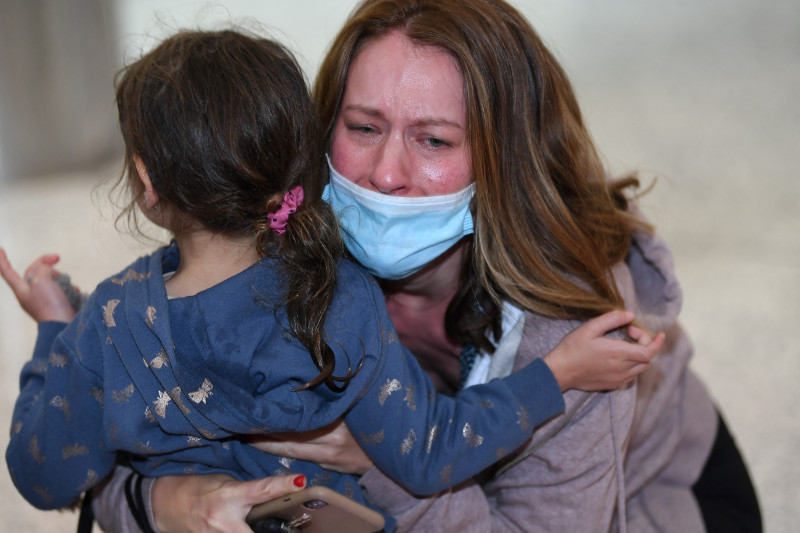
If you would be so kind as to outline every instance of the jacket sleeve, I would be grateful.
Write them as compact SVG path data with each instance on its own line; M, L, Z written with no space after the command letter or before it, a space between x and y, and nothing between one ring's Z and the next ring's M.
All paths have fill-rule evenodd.
M622 504L618 498L624 494L622 463L635 400L635 387L628 387L610 393L592 394L571 391L566 396L566 412L536 430L513 466L481 484L471 481L429 498L416 498L374 469L363 476L361 482L370 502L398 518L398 531L450 529L467 532L610 531ZM544 326L534 333L526 323L525 343L534 337L539 345L521 349L515 364L517 368L548 352L575 324L532 320L533 325Z
M153 484L156 478L141 476L127 466L118 464L104 482L93 488L92 509L96 520L103 532L110 533L140 533L157 531L153 514L151 498ZM126 494L130 490L130 499Z
M380 469L415 494L432 494L470 478L524 444L536 426L562 412L564 405L560 389L548 366L538 358L508 377L462 390L456 397L438 396L429 377L420 367L413 355L400 345L384 307L382 295L377 291L375 316L382 322L373 330L383 332L375 338L365 337L369 330L362 330L361 335L369 351L376 344L385 363L360 400L345 417L348 428Z
M107 474L113 465L115 453L105 448L103 435L102 390L101 375L85 366L81 357L99 349L98 331L86 324L87 306L83 307L77 318L66 327L63 323L46 322L39 325L39 332L32 360L23 367L20 379L20 394L16 402L12 419L11 437L6 453L6 459L12 479L20 493L34 506L43 509L54 509L68 505Z
M588 437L582 446L575 446L572 438L561 437L539 450L496 478L482 485L473 480L426 498L416 497L375 468L362 477L360 483L370 503L383 509L398 520L397 532L424 530L454 530L467 533L492 532L513 532L520 533L562 531L610 531L617 517L618 495L621 489L615 463L599 453L613 444L611 434L601 435L594 432L574 431L574 435ZM594 419L604 411L601 405L585 406L591 413L586 420ZM574 459L566 462L559 456L565 452L574 453ZM531 450L537 445L529 444L523 453ZM570 426L568 433L572 433L577 426Z

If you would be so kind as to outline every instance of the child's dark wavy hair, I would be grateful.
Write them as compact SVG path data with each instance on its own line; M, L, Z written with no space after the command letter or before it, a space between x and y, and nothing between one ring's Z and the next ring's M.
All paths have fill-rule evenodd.
M321 374L302 388L324 382L336 391L344 387L354 373L338 378L332 375L334 356L323 335L324 320L336 287L337 262L344 250L333 210L320 200L317 181L324 164L321 134L303 73L291 53L275 41L228 30L212 32L197 31L177 33L116 75L116 95L120 125L125 142L125 172L119 182L129 188L132 200L119 217L127 216L135 223L136 204L144 190L135 168L134 155L142 159L158 196L170 231L177 234L190 225L200 223L212 231L229 235L252 235L260 255L278 257L286 267L288 315L293 332L308 349ZM285 193L299 184L304 186L306 200L289 219L286 233L280 236L269 230L268 212L276 212Z

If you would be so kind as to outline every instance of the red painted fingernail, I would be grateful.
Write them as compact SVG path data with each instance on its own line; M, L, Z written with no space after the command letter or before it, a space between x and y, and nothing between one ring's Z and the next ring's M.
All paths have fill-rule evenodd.
M299 475L293 480L293 484L298 487L303 487L305 484L305 476L303 475Z

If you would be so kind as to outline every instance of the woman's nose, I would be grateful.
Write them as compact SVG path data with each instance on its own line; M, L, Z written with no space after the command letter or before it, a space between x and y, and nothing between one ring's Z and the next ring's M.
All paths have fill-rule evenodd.
M399 140L393 139L383 145L377 153L369 181L378 192L389 195L402 193L403 190L408 188L408 182L409 178L407 161L402 144Z

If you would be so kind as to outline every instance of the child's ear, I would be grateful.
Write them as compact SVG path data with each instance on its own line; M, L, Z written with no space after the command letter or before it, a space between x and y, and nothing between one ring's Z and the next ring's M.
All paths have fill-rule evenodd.
M138 155L134 155L133 158L134 164L139 178L142 182L144 187L143 200L144 207L154 208L158 205L159 199L159 195L155 190L144 163Z

